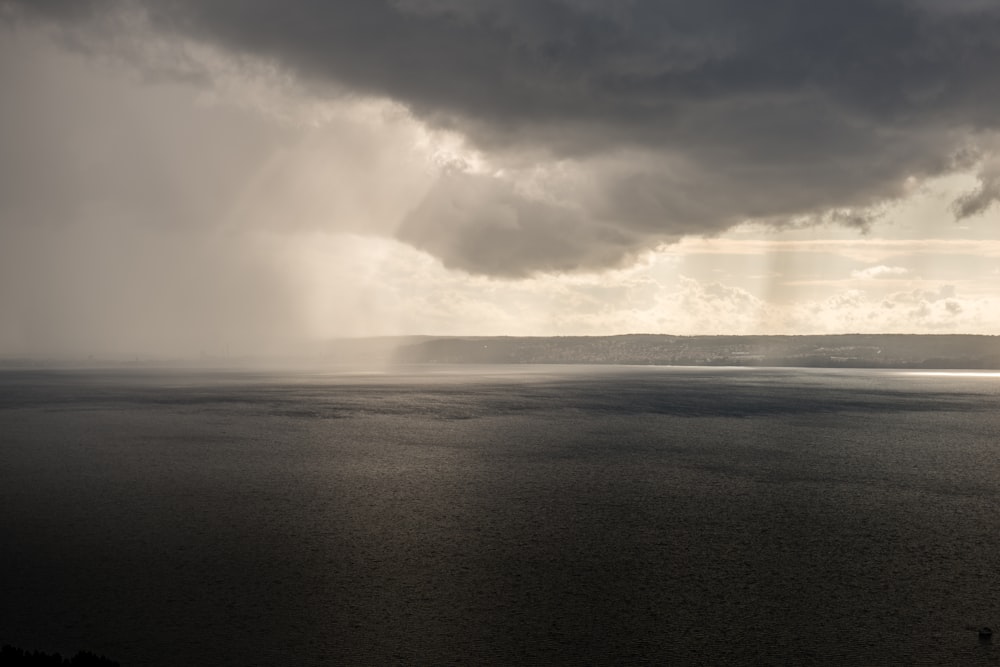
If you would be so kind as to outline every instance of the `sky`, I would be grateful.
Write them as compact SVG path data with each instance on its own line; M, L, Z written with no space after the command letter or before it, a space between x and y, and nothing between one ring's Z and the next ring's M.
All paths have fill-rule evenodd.
M0 0L0 355L166 356L283 353L334 337L392 335L818 334L867 332L1000 334L1000 44L1000 0L701 0L171 0Z

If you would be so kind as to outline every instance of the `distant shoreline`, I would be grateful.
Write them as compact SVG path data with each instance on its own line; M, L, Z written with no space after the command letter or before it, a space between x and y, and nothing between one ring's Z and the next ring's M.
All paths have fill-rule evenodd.
M681 336L665 334L626 334L610 336L568 336L540 337L490 336L403 336L336 339L282 356L219 356L203 355L193 358L174 358L137 355L105 358L60 356L44 357L16 356L0 357L0 369L133 367L236 368L309 368L338 365L387 367L427 364L562 364L835 368L1000 370L1000 336L965 334L848 334L826 335L715 335Z
M396 364L435 363L539 364L544 363L697 366L766 366L789 367L934 369L1000 369L1000 336L943 334L937 335L877 334L734 336L678 336L663 334L629 334L616 336L517 337L426 337L342 340L331 342L329 356L334 359L357 359L376 353L380 343L392 342L387 359Z

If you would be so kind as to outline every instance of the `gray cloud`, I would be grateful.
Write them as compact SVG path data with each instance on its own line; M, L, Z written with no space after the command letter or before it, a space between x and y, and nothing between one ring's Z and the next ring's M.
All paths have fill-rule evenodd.
M458 173L451 173L441 178L415 210L405 219L398 232L399 238L442 258L446 266L471 272L520 277L532 269L540 268L552 271L569 271L596 266L614 266L644 247L642 235L594 218L585 210L524 196L502 179Z
M689 234L715 234L750 218L778 223L827 216L863 226L869 208L901 194L907 178L933 176L967 164L968 147L999 130L1000 86L994 67L1000 60L1000 0L845 0L834 2L707 0L697 3L666 0L282 0L5 2L8 15L42 14L65 25L89 25L112 7L143 8L154 30L278 64L318 95L343 90L397 100L430 125L457 131L486 155L495 172L461 175L447 172L398 227L397 237L439 256L446 265L472 272L511 276L619 265L638 252ZM955 203L959 217L981 212L996 198L996 178L987 172L981 189Z
M991 159L987 160L982 167L979 174L979 183L977 188L961 196L954 202L953 209L957 218L962 219L983 213L989 209L995 203L1000 201L1000 156L994 155Z

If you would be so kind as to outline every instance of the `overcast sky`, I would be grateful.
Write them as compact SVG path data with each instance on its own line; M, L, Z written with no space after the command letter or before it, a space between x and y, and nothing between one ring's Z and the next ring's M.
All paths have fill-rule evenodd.
M98 356L262 353L336 336L400 334L825 333L1000 333L1000 0L336 0L0 0L0 355L91 354Z

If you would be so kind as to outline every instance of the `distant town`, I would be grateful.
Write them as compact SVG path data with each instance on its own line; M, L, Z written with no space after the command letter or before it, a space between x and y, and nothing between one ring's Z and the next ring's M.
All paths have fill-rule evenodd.
M869 334L782 336L683 336L648 334L578 337L416 337L346 339L331 343L328 356L333 360L346 362L379 356L390 363L405 364L630 364L655 365L770 366L881 368L1000 369L1000 336Z

